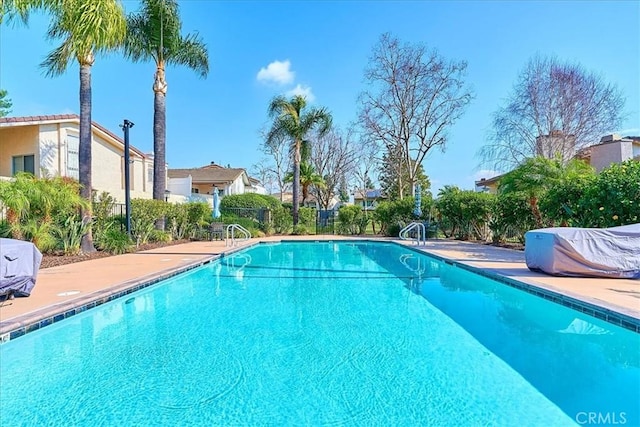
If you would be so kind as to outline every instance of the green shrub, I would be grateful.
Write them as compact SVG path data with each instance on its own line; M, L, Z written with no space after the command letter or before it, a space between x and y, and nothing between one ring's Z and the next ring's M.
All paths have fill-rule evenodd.
M292 232L293 235L307 235L310 233L309 232L306 226L302 224L297 224L299 225L294 226Z
M493 234L492 238L495 243L503 242L509 239L517 239L519 242L524 243L524 234L530 230L536 228L536 220L530 206L530 200L528 194L522 193L513 193L501 194L497 196L496 202L492 210L492 217L489 223L489 227Z
M173 239L180 240L189 236L195 225L189 222L189 214L187 206L189 204L172 204L167 208L165 228L170 232Z
M291 229L293 225L293 219L290 210L284 207L285 206L280 206L272 211L272 218L273 228L276 234L287 234Z
M412 197L408 197L401 200L388 201L380 202L373 213L373 220L380 224L380 233L389 236L398 236L400 230L405 226L414 221L425 221L429 220L433 222L434 218L431 215L434 209L434 202L429 196L423 196L421 200L421 207L422 215L418 216L414 215L415 205L415 199Z
M640 222L640 162L629 160L620 164L613 164L599 173L594 181L586 190L581 200L581 205L585 210L584 214L586 218L585 222L591 227L609 227L636 223Z
M10 238L11 236L11 229L9 223L5 220L1 220L0 223L0 237L5 238Z
M262 208L275 209L281 205L280 201L276 197L254 193L246 193L244 194L224 196L221 200L220 205L220 209L223 214L225 210L242 208L247 209L260 209Z
M124 215L113 216L113 209L116 199L106 192L101 192L93 202L93 208L92 217L93 221L92 230L93 237L96 242L100 241L105 232L117 225L118 227L126 221Z
M115 255L123 254L131 251L133 247L133 244L127 233L116 229L109 229L104 234L99 242L100 247L104 250Z
M299 207L299 224L301 224L308 228L314 227L316 215L316 210L308 207Z
M65 255L74 255L80 252L82 236L88 232L89 228L89 223L84 221L77 215L71 215L62 224L58 224L53 230L53 235L57 237L60 245Z
M228 225L233 224L237 224L245 228L252 233L253 236L256 232L260 230L260 223L256 220L252 218L245 218L230 214L223 214L220 219L224 224ZM225 228L225 234L226 232L226 226Z
M363 211L360 206L352 205L341 206L338 212L338 233L343 234L360 235L365 234L369 219L367 215Z
M159 200L141 199L133 199L131 202L131 228L132 236L138 245L148 243L152 232L155 228L155 224L158 219L164 217L169 210L171 205L164 201Z
M496 196L488 193L480 193L469 190L460 190L459 188L447 186L440 193L436 203L440 228L447 237L454 237L465 240L472 238L476 239L485 240L488 238L489 226L494 203L495 204Z
M586 201L584 196L588 189L593 185L596 178L595 174L584 174L582 175L571 175L555 183L544 193L539 202L540 210L545 221L551 225L563 226L589 227L588 219L587 210L584 205Z
M42 222L35 218L31 218L24 224L23 229L24 236L27 240L32 242L42 253L47 253L53 251L57 246L57 241L54 236L53 233L54 228L52 224L48 222Z
M169 232L155 229L150 233L149 240L151 242L162 242L164 243L172 241L172 234Z
M29 239L44 252L54 249L58 243L52 233L56 223L62 223L70 216L77 215L80 208L88 207L88 203L79 196L79 183L72 179L63 177L47 178L37 178L27 173L18 173L12 181L0 181L0 199L5 209L6 219L11 237L17 239Z

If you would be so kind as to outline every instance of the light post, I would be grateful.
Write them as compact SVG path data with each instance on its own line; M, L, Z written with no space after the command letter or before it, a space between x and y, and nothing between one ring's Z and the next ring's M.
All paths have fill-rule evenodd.
M125 176L125 205L126 227L127 234L131 237L131 212L130 189L130 159L129 136L129 129L133 127L134 123L124 118L124 122L121 126L124 132L124 162L125 166L124 170Z

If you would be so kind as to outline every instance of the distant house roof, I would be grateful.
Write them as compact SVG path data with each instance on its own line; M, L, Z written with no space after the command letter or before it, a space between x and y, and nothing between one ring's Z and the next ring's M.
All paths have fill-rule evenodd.
M211 164L209 165L197 168L179 169L168 169L168 176L171 178L183 178L191 176L194 184L204 183L207 184L227 184L232 182L244 174L246 178L245 183L249 184L250 180L244 168L225 168L216 164Z
M386 197L383 192L382 189L368 189L366 190L356 190L354 194L354 199L373 199L386 198Z
M502 174L489 178L482 178L479 180L475 181L476 186L482 186L495 184L499 182L499 180L506 174Z
M60 114L56 115L21 116L13 117L6 117L0 118L0 127L21 126L28 126L52 123L59 123L68 122L79 123L80 117L76 114ZM115 134L105 127L94 121L92 121L92 126L111 137L124 146L124 140ZM129 145L131 150L142 157L149 157L141 151L133 146Z

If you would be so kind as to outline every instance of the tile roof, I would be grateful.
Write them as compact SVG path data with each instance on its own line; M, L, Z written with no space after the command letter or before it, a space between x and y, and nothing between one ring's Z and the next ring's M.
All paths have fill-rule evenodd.
M59 114L55 115L20 116L14 117L0 117L0 126L4 123L9 124L35 124L45 122L79 122L79 115L75 114ZM123 145L125 144L122 138L115 134L105 127L94 121L91 123L96 128L105 133ZM148 157L141 151L135 147L130 145L130 149L142 157Z
M199 168L177 169L168 169L167 173L170 178L184 178L191 175L193 184L202 183L228 183L232 182L244 173L245 175L246 173L245 169L239 168L225 168L215 164L208 165Z

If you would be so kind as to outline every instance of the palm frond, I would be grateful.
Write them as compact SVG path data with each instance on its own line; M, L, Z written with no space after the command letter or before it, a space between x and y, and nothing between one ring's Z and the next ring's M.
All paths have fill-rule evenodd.
M126 22L123 8L120 2L116 0L90 1L79 0L41 0L50 2L52 21L48 31L48 38L53 39L63 38L62 45L50 53L41 66L47 70L46 74L51 76L60 74L65 71L71 57L83 59L93 54L112 50L121 45L126 34Z
M317 109L313 108L302 116L300 122L300 127L305 130L305 134L313 128L316 127L318 131L318 135L321 137L325 135L331 128L332 124L332 117L330 113L324 108Z
M305 139L301 141L300 151L301 155L301 162L303 163L307 163L311 157L311 150L312 152L311 141Z
M282 114L283 110L286 108L286 104L288 104L288 100L283 96L277 96L272 99L269 105L268 110L268 115L270 118L274 118Z
M73 57L74 53L73 53L71 44L69 40L65 40L62 45L51 52L40 65L45 71L45 76L50 77L59 76L65 72L68 66L69 62Z
M148 26L148 22L142 14L137 13L131 14L127 17L127 34L123 48L124 56L134 62L145 61L150 59L157 63L157 50L152 49L153 45L149 40L147 30Z
M202 78L206 77L209 70L209 64L207 47L198 33L194 33L188 35L181 40L180 44L176 47L175 51L166 57L167 63L181 65L185 65L198 73Z
M51 10L55 10L60 7L62 0L0 0L0 25L5 20L10 23L14 21L17 17L25 26L27 23L30 11L35 11L47 8Z

